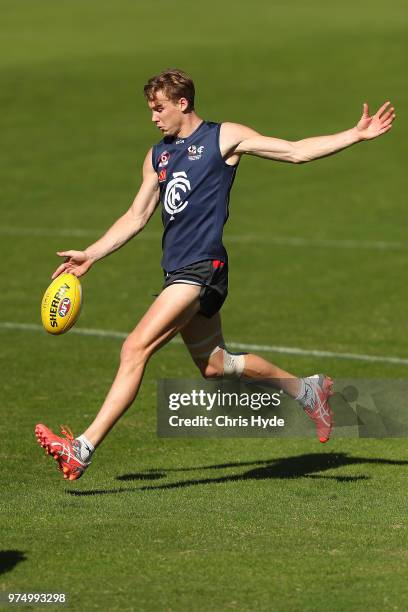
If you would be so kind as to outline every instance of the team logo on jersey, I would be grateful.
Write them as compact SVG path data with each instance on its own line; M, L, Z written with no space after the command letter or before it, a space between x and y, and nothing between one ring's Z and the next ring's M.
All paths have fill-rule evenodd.
M170 158L170 153L167 151L163 151L159 156L159 167L161 168L167 166L168 163Z
M187 207L189 201L184 199L189 191L191 191L191 186L190 182L187 178L186 172L182 171L172 173L173 178L168 183L166 188L163 205L165 209L171 216L170 220L174 220L174 215L179 213Z
M159 174L158 177L159 182L164 182L166 179L167 175L167 171L166 169L162 169Z
M202 154L204 150L204 146L200 146L198 147L195 145L190 145L188 148L188 159L192 161L201 159Z

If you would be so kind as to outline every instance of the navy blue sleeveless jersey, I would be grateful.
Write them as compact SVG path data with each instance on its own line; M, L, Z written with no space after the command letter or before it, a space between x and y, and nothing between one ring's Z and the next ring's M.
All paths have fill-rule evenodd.
M222 242L223 227L228 217L229 196L237 167L226 164L221 155L219 143L220 124L203 121L191 135L185 138L164 137L152 150L152 164L158 176L162 206L162 218L164 229L162 244L163 252L162 267L167 272L207 259L216 259L227 262L227 254Z

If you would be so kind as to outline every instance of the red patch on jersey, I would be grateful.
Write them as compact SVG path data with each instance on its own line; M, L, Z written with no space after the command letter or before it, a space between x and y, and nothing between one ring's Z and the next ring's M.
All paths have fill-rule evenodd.
M164 182L166 179L167 174L167 170L166 169L162 169L159 174L158 177L159 182Z

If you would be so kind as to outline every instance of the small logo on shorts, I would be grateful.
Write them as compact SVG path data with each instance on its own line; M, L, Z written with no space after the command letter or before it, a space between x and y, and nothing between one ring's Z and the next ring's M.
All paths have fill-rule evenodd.
M65 297L61 302L59 306L58 313L60 317L65 317L68 313L71 307L71 302L69 298Z

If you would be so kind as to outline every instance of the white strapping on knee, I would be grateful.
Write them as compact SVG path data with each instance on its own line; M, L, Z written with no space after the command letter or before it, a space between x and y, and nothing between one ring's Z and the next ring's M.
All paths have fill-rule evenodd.
M200 359L209 359L219 351L223 351L223 376L226 378L239 378L241 377L245 367L245 353L233 353L229 352L224 343L221 343L214 348L200 353L195 352L193 349L207 344L214 338L219 335L219 331L203 341L196 343L187 345L193 357Z
M214 348L210 355L210 356L214 354L220 350L222 350L223 354L223 361L224 365L223 370L223 376L226 378L239 378L241 377L245 367L245 353L233 353L229 352L225 345L222 344Z

